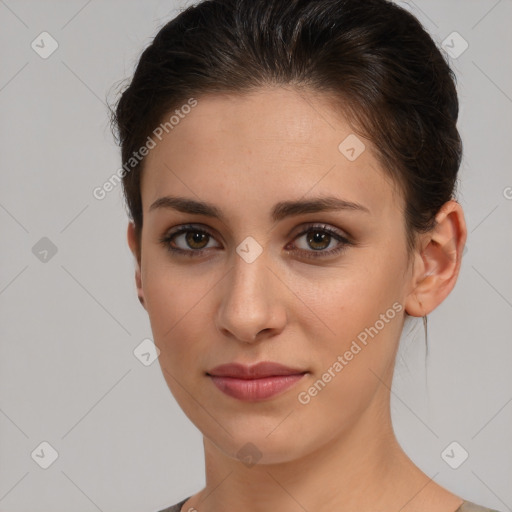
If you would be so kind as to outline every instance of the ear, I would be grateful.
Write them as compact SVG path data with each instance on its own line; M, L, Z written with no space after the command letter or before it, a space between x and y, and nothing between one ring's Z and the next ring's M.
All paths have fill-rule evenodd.
M139 241L136 234L135 226L133 222L129 222L127 232L127 238L128 244L133 255L135 259L136 264L135 277L136 284L138 297L141 304L146 308L144 301L144 296L142 284L141 273L141 250L140 246Z
M413 269L412 288L405 302L405 309L408 314L418 317L425 316L435 309L448 295L454 287L459 273L463 251L467 236L467 230L462 208L458 202L451 200L443 205L436 216L436 225L431 231L420 237L420 250L416 252Z

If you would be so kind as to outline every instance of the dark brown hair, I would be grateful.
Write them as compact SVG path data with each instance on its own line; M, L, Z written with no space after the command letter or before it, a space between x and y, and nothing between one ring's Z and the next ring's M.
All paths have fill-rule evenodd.
M124 165L152 132L173 109L207 93L242 93L266 86L287 86L302 90L321 93L337 102L356 133L368 138L376 149L376 156L387 174L399 188L405 200L404 218L409 253L415 246L415 235L434 228L436 214L444 203L453 198L462 152L462 143L457 129L458 105L454 74L437 46L418 20L406 10L387 0L206 0L187 8L161 28L150 45L143 51L130 84L123 92L112 115L113 128L118 130ZM134 223L139 241L143 222L140 181L144 159L123 176L123 188L130 216Z

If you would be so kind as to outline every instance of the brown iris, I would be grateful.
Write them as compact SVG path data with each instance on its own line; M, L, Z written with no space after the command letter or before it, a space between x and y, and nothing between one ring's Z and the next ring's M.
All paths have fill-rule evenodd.
M314 249L325 249L330 244L331 235L327 233L317 230L316 231L312 230L310 235L308 237L308 244ZM315 244L320 244L320 245L324 244L327 239L327 244L320 247L315 247Z
M197 249L201 249L205 247L208 243L209 235L205 233L194 231L188 231L185 236L187 244L192 248ZM202 241L207 241L203 246L198 247L194 244L201 244Z

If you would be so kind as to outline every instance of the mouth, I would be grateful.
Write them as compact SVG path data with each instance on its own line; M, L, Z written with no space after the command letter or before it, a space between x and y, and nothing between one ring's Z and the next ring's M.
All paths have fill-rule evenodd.
M279 395L299 382L309 371L288 367L274 362L262 362L251 366L247 366L236 363L232 363L218 366L206 373L218 389L230 397L245 401L261 401Z

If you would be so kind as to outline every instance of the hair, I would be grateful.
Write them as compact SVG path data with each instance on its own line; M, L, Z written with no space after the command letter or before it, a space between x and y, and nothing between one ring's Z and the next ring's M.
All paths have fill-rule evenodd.
M189 100L208 94L243 94L265 87L281 86L324 95L331 99L356 133L370 140L384 172L400 190L404 199L405 230L409 257L416 246L416 236L435 228L435 216L443 204L454 197L458 171L462 156L462 142L456 126L459 108L454 73L431 37L416 18L406 10L386 0L210 0L205 0L189 7L163 26L140 57L130 84L124 90L111 117L113 128L117 130L124 165L169 113ZM144 163L144 158L122 177L124 194L139 242L143 223L140 181Z
M131 82L122 94L112 115L112 127L117 130L124 166L166 116L175 108L208 93L242 93L269 86L289 86L299 90L323 93L341 106L343 113L355 131L372 142L383 169L400 188L404 198L404 212L408 252L414 248L417 234L430 231L435 225L435 215L445 202L453 198L462 154L462 143L456 125L459 110L454 73L430 36L415 17L404 9L386 0L212 0L205 0L189 7L163 26L141 55ZM144 158L123 176L124 195L139 241L143 222L140 184Z

